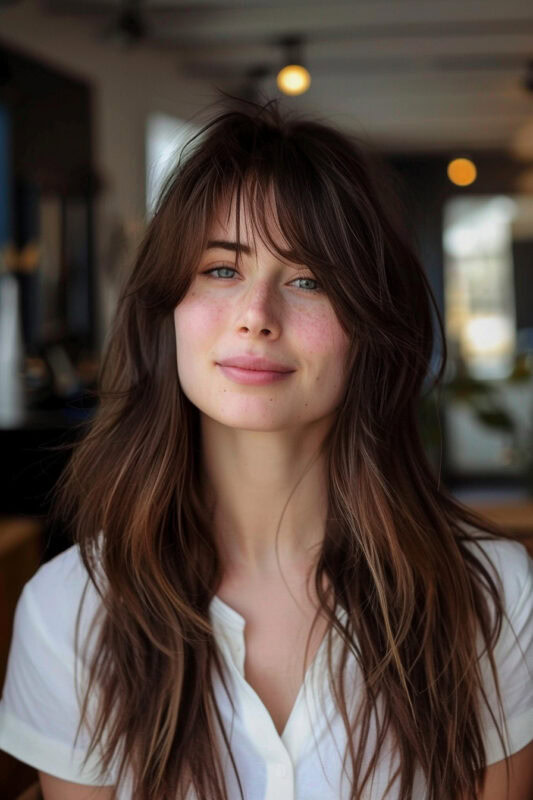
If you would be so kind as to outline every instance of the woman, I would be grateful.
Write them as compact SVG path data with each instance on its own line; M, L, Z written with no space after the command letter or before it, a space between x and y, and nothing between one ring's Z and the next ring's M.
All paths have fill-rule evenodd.
M524 800L532 785L533 691L528 677L533 651L533 566L524 547L454 500L440 484L424 454L417 426L418 402L433 350L431 295L422 266L409 245L373 162L356 140L321 122L282 116L276 104L245 104L217 115L193 138L165 187L121 296L101 370L101 403L91 428L75 452L56 495L59 513L72 522L75 545L40 568L19 601L2 708L1 746L38 769L46 800L83 797L158 800L169 798L283 800L503 798Z

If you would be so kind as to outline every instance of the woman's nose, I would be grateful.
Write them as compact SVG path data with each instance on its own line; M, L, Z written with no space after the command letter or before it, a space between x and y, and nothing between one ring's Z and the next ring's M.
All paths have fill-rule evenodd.
M239 314L238 327L247 329L254 333L265 331L274 333L280 326L279 314L280 310L280 303L276 291L272 285L263 280L255 283L246 294Z

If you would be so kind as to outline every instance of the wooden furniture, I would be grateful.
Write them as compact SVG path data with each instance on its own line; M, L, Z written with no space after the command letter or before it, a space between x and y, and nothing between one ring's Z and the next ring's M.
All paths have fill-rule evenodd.
M516 539L522 542L526 547L533 559L533 499L518 502L493 504L480 504L472 505L473 509L499 525L505 530L514 535Z
M42 523L37 519L29 517L0 517L0 685L3 687L12 632L13 619L16 605L24 584L31 578L41 563L43 550L42 534L43 528ZM17 796L35 782L37 775L36 770L12 757L4 751L0 751L0 796L9 800ZM38 795L30 795L26 798L23 794L24 800L37 800Z
M42 523L37 519L25 517L0 517L0 685L3 685L11 637L14 613L18 599L24 585L33 575L41 563L43 547L42 538Z

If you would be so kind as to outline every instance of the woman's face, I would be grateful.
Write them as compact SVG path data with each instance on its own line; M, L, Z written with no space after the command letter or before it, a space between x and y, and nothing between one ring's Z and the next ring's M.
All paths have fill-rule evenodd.
M319 287L308 267L282 262L266 248L259 236L248 235L249 226L241 205L241 246L248 245L251 252L243 251L238 270L235 251L210 242L236 242L235 202L226 225L226 208L210 229L208 247L203 253L195 276L186 295L174 310L178 376L184 393L202 413L226 426L257 431L281 431L315 423L333 413L341 400L344 388L344 366L348 350L348 340L324 291L315 291ZM259 356L292 371L283 373L233 369L219 363L239 356ZM287 246L276 225L280 244Z

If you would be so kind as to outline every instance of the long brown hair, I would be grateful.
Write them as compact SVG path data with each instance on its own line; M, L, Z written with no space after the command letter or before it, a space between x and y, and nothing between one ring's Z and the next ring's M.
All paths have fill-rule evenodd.
M451 800L475 794L486 765L480 718L482 679L473 643L481 632L498 688L498 678L492 652L503 618L502 588L467 544L477 538L506 538L505 532L460 504L442 485L426 455L418 426L419 399L431 369L434 338L431 306L440 332L442 359L434 381L441 380L447 358L442 321L423 268L412 247L390 193L390 178L369 145L320 119L282 113L276 100L261 104L233 99L191 138L165 185L130 274L125 278L101 364L98 386L99 406L57 486L53 514L65 520L101 600L98 641L91 658L80 723L88 720L87 701L93 689L99 699L87 758L100 744L104 771L120 752L119 783L130 766L134 775L134 797L143 800L183 799L192 787L200 799L227 800L217 734L220 729L229 750L210 677L213 665L224 679L207 608L223 577L203 492L199 412L182 392L177 374L173 312L188 290L207 240L209 227L224 197L245 202L255 228L280 257L308 266L324 288L350 341L345 394L323 446L329 484L327 523L314 577L320 615L328 617L328 665L338 709L346 727L353 774L352 798L359 798L377 764L387 730L393 734L401 764L398 798L410 798L416 766L423 770L430 800ZM356 657L365 681L356 725L348 716L343 677L349 653ZM267 191L272 189L281 230L291 249L279 251L267 228L265 209ZM362 768L368 729L379 698L386 711L378 726L377 748L364 774ZM331 643L334 632L344 642L338 675L332 675ZM332 609L331 596L348 613L343 624Z

